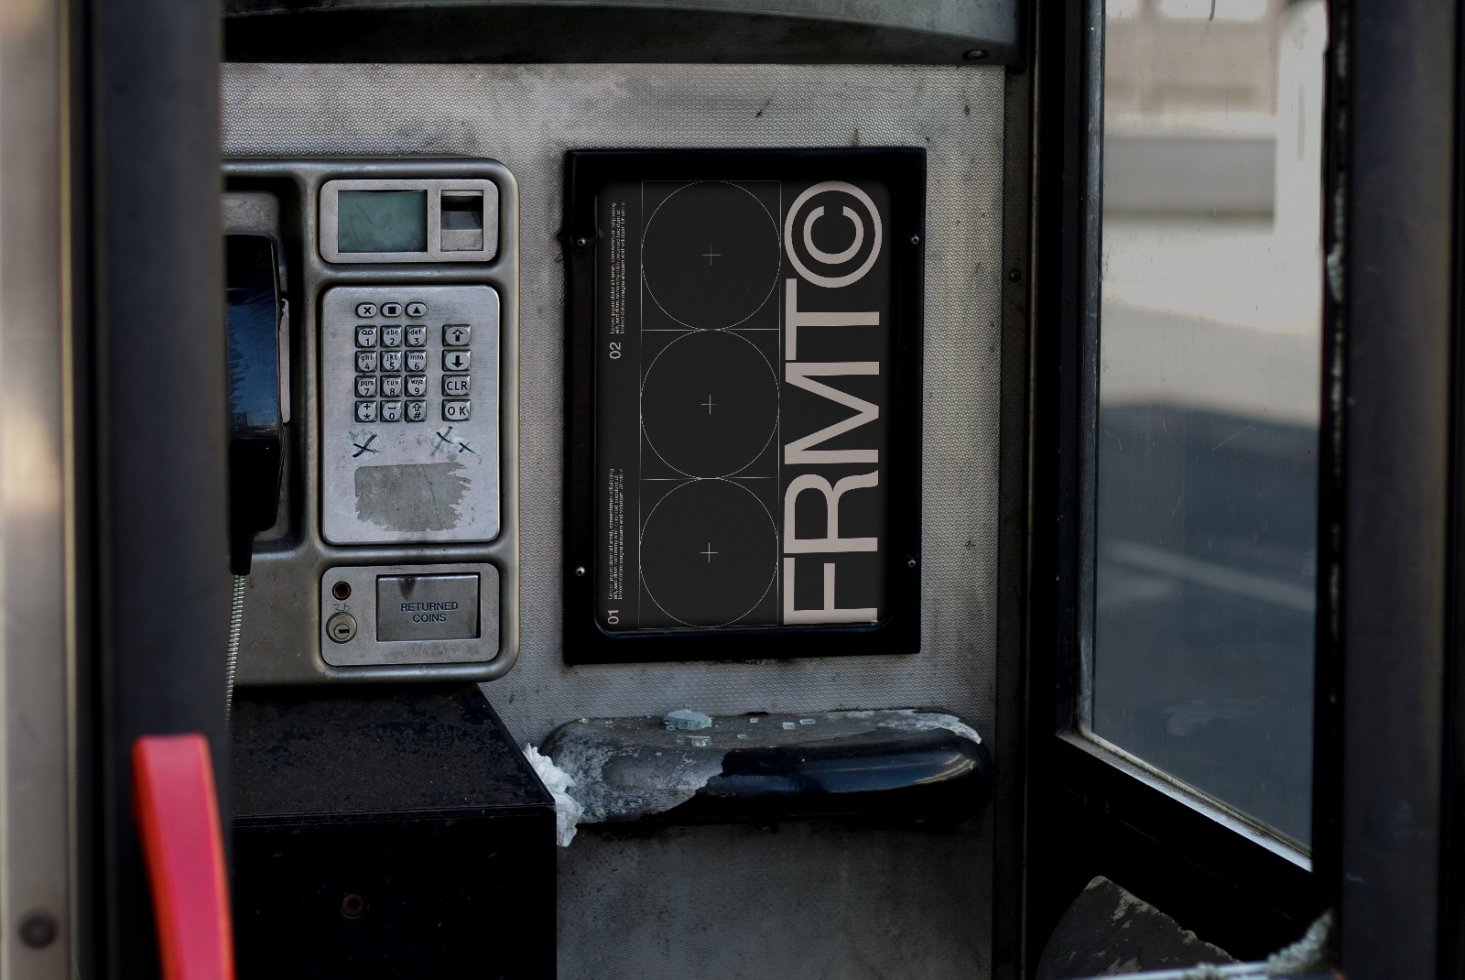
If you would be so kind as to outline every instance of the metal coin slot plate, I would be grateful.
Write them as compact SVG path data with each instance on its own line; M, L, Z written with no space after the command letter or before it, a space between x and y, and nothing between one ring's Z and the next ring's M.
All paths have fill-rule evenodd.
M323 660L335 667L387 665L474 663L492 661L499 652L500 575L496 567L485 562L444 565L348 566L328 569L320 579L320 649ZM458 603L442 621L412 624L412 610L402 614L402 579L415 578L411 601L423 604ZM343 644L328 635L327 625L339 612L351 615L358 626L353 637ZM331 591L338 581L351 586L347 600L337 600ZM381 604L389 599L398 609L383 609ZM451 636L474 631L472 636Z

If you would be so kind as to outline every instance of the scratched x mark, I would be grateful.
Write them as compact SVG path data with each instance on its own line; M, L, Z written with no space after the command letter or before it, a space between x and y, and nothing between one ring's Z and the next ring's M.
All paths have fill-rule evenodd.
M360 435L354 438L361 441L353 441L352 444L357 451L353 454L352 458L359 458L366 454L376 454L382 451L381 447L377 445L377 435L374 433L366 433L364 440Z
M454 426L448 426L434 433L436 439L431 454L434 458L440 450L451 452L464 452L476 454L475 450L465 442L453 436Z

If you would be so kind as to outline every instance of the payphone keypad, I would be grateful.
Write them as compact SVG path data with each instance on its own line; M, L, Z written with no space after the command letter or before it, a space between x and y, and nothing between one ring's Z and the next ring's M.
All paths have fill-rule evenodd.
M322 346L324 486L323 527L326 539L337 544L492 540L498 532L497 362L499 306L497 293L489 286L374 287L334 287L323 299Z

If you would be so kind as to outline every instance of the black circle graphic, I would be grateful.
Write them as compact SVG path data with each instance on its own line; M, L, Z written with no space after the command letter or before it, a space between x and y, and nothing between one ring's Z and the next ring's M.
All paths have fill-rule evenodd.
M694 477L719 477L737 473L753 462L768 444L777 424L778 394L776 377L766 358L751 342L735 333L708 331L679 336L653 360L642 386L642 420L647 439L660 458L677 471Z
M750 192L734 184L707 180L680 188L658 206L649 221L643 238L642 265L647 289L661 309L678 322L697 329L719 329L737 325L748 319L767 302L776 285L780 260L779 229L775 218Z
M641 573L645 586L657 605L669 616L688 626L711 627L731 624L748 615L766 595L774 580L778 555L777 536L773 521L763 504L747 488L725 480L697 480L676 487L653 508L644 525L641 542Z

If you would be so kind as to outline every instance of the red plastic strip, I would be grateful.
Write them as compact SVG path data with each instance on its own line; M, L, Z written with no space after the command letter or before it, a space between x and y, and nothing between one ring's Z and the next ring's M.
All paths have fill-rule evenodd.
M163 980L234 980L235 973L227 877L215 785L207 739L199 732L174 735L141 736L132 743L133 809L151 886Z

